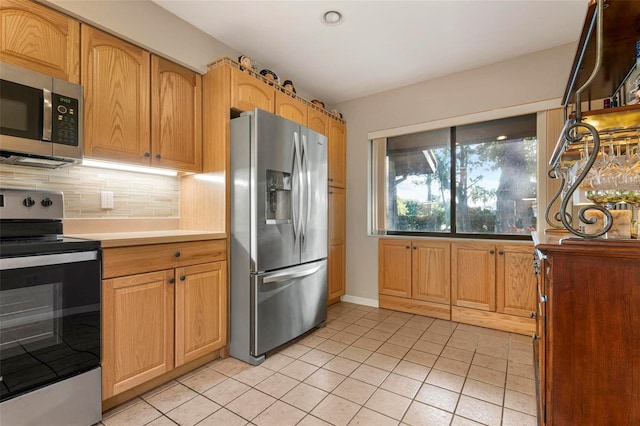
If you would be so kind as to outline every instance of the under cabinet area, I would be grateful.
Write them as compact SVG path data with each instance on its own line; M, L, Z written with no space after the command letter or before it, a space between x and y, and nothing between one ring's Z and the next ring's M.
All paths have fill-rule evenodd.
M227 345L227 311L228 295L226 248L226 240L206 240L199 241L103 248L103 360L103 401L160 377L179 367L207 356Z
M535 331L536 283L531 265L533 247L529 244L473 242L453 240L381 238L379 242L379 303L381 308L391 309L524 334L531 334Z
M450 243L428 240L379 239L379 301L380 307L446 319L450 319Z

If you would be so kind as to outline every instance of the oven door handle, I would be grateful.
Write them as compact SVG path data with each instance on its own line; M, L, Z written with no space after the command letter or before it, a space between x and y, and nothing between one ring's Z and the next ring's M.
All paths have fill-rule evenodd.
M96 260L98 257L98 251L86 251L84 252L78 252L54 254L40 255L9 258L4 258L0 259L0 270L2 271L20 268L46 266Z

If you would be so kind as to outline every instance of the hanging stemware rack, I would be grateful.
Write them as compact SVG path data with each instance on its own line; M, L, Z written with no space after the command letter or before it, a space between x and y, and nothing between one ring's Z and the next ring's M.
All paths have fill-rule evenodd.
M593 63L593 70L588 77L581 75L580 80L584 82L575 92L574 114L568 115L569 104L568 99L578 79L574 73L565 96L565 124L550 159L548 177L560 180L560 186L547 206L545 213L545 219L552 228L565 229L575 235L584 238L594 238L604 235L611 229L613 222L612 214L609 210L615 203L623 201L633 205L640 204L640 120L626 120L622 126L618 125L610 126L598 130L595 125L601 124L591 115L583 116L581 109L583 92L591 94L597 90L590 87L595 80L599 86L602 76L598 75L602 66L603 50L603 13L606 6L604 0L598 0L586 34L586 43L591 35L595 33L595 56L589 60ZM571 212L574 193L582 190L595 204L583 206L578 210L578 224ZM597 224L593 211L599 211L603 217L602 226L593 232L586 232L580 224ZM576 74L580 68L586 48L573 66ZM640 114L636 114L637 106L623 108L638 118ZM561 201L559 209L555 213L551 211L559 198Z

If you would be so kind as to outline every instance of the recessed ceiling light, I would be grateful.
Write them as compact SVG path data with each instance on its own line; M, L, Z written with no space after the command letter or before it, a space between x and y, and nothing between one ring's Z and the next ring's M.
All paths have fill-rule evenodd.
M325 12L323 16L322 17L322 21L325 25L330 26L335 26L339 25L344 22L344 18L342 14L342 13L339 12L334 10L330 10L330 11Z
M495 139L499 141L500 141L508 139L507 138L507 136L506 135L502 135L500 136L499 136Z

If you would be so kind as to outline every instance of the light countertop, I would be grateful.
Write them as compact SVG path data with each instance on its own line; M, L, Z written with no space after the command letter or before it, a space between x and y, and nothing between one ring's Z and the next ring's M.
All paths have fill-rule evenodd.
M225 239L228 235L224 232L186 230L157 230L155 231L127 232L115 232L95 233L77 234L65 235L70 237L96 240L100 240L103 248L107 248L154 244L182 242Z

